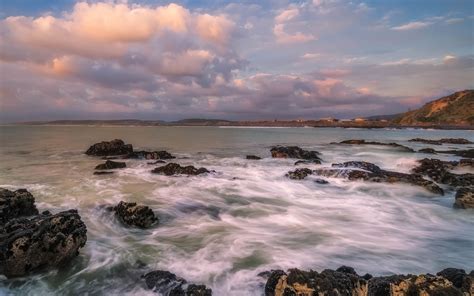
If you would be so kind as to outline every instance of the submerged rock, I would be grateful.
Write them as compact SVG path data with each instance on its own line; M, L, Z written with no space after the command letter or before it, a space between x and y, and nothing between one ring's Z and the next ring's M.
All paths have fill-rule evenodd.
M153 162L149 162L146 164L150 165L161 164L166 163L166 161L162 160L158 160Z
M169 163L167 165L153 169L151 172L153 173L167 175L167 176L184 174L185 175L197 175L206 173L210 173L210 171L205 168L201 167L202 168L197 168L193 166L182 166L176 163Z
M246 155L246 159L251 160L260 160L261 158L261 157L253 155Z
M419 142L427 144L437 145L448 144L472 144L473 142L463 138L443 138L438 140L426 139L420 138L417 138L409 140L411 142Z
M323 185L328 184L330 183L328 181L323 179L318 178L314 180L315 183Z
M148 228L156 222L158 222L158 218L154 214L152 210L148 206L140 205L135 204L137 203L132 203L120 201L120 202L114 209L116 215L120 221L128 225L132 226L136 226L140 228Z
M374 182L393 183L407 183L423 187L431 192L442 195L444 194L443 190L433 182L425 179L417 174L406 174L397 172L387 171L382 169L376 165L371 163L360 161L352 161L348 162L331 165L335 168L324 168L312 170L306 168L288 172L286 176L292 179L296 179L300 180L311 174L320 176L329 177L345 178L349 180L361 180Z
M474 208L474 187L463 187L458 190L455 197L455 201L453 205L454 208L466 209L470 208Z
M16 218L23 216L29 216L36 215L39 213L35 205L35 199L32 194L25 189L19 189L15 191L11 191L4 188L0 188L0 225L5 223L10 220Z
M474 149L470 149L466 150L454 150L440 151L436 151L437 153L450 154L462 157L469 158L474 158Z
M273 158L294 158L298 159L311 160L316 163L320 163L321 161L320 156L319 158L320 153L316 151L308 151L296 146L276 146L271 148L271 153Z
M65 264L73 258L78 255L78 250L84 246L87 240L86 234L87 230L76 210L70 210L51 215L38 215L31 219L23 218L13 219L0 228L0 274L10 277L21 276L45 267L55 267Z
M97 171L92 174L97 175L107 175L114 174L114 172L110 171Z
M133 152L133 146L130 144L125 144L121 139L116 139L109 142L105 141L95 144L89 147L85 154L93 156L104 156L123 155L127 155Z
M126 158L141 159L145 159L149 160L150 159L162 159L160 160L167 159L174 159L175 157L168 152L166 151L135 151L133 152L128 154Z
M294 163L294 165L309 164L321 164L321 161L317 160L299 160Z
M450 185L455 187L464 186L474 186L474 174L470 173L460 174L456 174L449 171L451 169L453 169L460 164L460 162L452 161L443 161L436 159L430 159L426 158L418 161L419 164L420 165L412 169L412 172L422 175L426 175L438 183ZM470 161L464 161L463 164L470 164Z
M425 148L421 149L417 152L430 154L434 154L436 153L435 149L431 148Z
M156 270L148 273L143 276L147 287L153 290L161 295L180 296L212 296L212 290L203 285L188 284L186 280L177 276L169 271L160 270Z
M105 163L97 165L95 168L95 170L107 170L120 168L124 168L126 167L126 163L124 162L117 162L109 160L108 159Z
M353 140L348 140L342 141L338 143L331 143L334 144L341 144L360 145L372 145L385 146L389 146L394 147L406 152L415 152L413 149L403 145L395 143L384 143L373 141L368 141L361 139L351 139Z

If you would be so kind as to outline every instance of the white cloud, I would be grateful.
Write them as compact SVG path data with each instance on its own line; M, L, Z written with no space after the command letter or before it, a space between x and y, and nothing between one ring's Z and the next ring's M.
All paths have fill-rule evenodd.
M414 30L424 28L429 26L433 24L432 22L426 22L417 21L413 22L410 22L406 24L398 26L392 27L392 30L405 31L410 30Z

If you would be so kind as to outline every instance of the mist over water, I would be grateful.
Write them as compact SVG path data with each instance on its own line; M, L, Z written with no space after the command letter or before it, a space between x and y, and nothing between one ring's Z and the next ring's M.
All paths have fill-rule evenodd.
M434 273L446 267L455 267L470 270L474 268L474 213L470 210L456 210L452 208L455 192L444 186L445 196L437 196L419 187L403 184L382 184L327 178L329 185L316 184L312 176L302 181L289 180L284 174L293 169L295 160L271 158L269 148L274 145L294 145L322 152L323 165L304 165L299 167L323 167L350 160L368 161L388 170L407 172L416 165L416 160L426 157L457 161L456 156L401 152L394 147L329 145L342 140L361 139L398 143L417 149L431 147L441 150L460 148L467 149L474 145L452 145L434 146L406 141L416 137L430 138L461 137L474 141L473 131L277 128L155 127L13 126L1 126L0 186L13 189L26 188L35 196L38 209L56 212L76 207L87 227L88 241L78 257L61 269L12 280L0 279L0 294L14 295L79 294L100 295L152 295L140 278L142 274L157 269L168 270L191 282L202 283L212 288L215 295L262 295L265 280L257 274L272 269L299 268L321 270L346 265L353 266L359 274ZM188 177L182 176L170 177L150 174L151 169L160 165L148 165L146 160L125 160L128 166L112 175L95 176L92 169L104 160L84 155L85 150L93 143L119 138L141 150L166 150L178 157L173 162L216 170L210 175ZM103 205L116 205L121 200L150 206L160 219L160 224L148 230L125 227ZM248 153L264 158L258 161L244 159Z

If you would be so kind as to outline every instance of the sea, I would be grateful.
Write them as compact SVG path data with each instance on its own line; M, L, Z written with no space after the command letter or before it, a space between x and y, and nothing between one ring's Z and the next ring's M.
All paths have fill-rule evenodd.
M455 190L443 185L444 196L436 195L422 188L406 184L389 184L326 178L329 184L317 184L312 176L304 180L291 180L284 175L295 168L294 159L276 159L271 157L270 148L276 145L294 145L321 152L322 164L310 164L297 167L320 168L347 161L369 161L387 170L407 173L417 165L417 160L428 157L446 160L459 160L458 156L404 152L392 146L340 145L330 143L351 139L363 139L388 143L395 142L418 150L429 147L441 150L474 148L474 145L450 145L436 146L407 141L413 138L464 138L474 141L474 132L462 130L302 128L231 127L68 126L0 126L0 187L11 189L25 188L34 195L38 209L54 213L76 208L87 227L87 243L78 256L65 266L24 277L10 279L0 276L0 295L157 295L147 289L141 276L153 270L167 270L191 283L204 284L213 290L214 295L263 295L265 280L261 273L269 270L296 268L320 271L345 265L354 267L359 274L369 273L375 275L434 273L448 267L464 268L468 272L474 268L474 210L453 209ZM111 175L93 175L94 167L105 160L83 154L93 143L121 138L138 150L165 150L177 157L172 162L206 168L215 172L198 176L167 176L152 174L150 170L163 164L149 164L150 160L125 159L127 167ZM134 202L150 207L159 218L159 223L148 230L124 226L107 208L121 201ZM246 160L248 154L259 156L262 160ZM464 167L460 173L473 171Z

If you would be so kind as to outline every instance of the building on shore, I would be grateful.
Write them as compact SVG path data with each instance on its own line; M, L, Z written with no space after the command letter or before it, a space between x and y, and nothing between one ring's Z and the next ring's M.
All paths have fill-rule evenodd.
M356 122L365 122L368 120L366 118L358 117L356 119L355 117L353 121Z
M322 121L331 123L338 122L339 120L335 118L331 117L326 117L324 118L320 118L319 121Z

